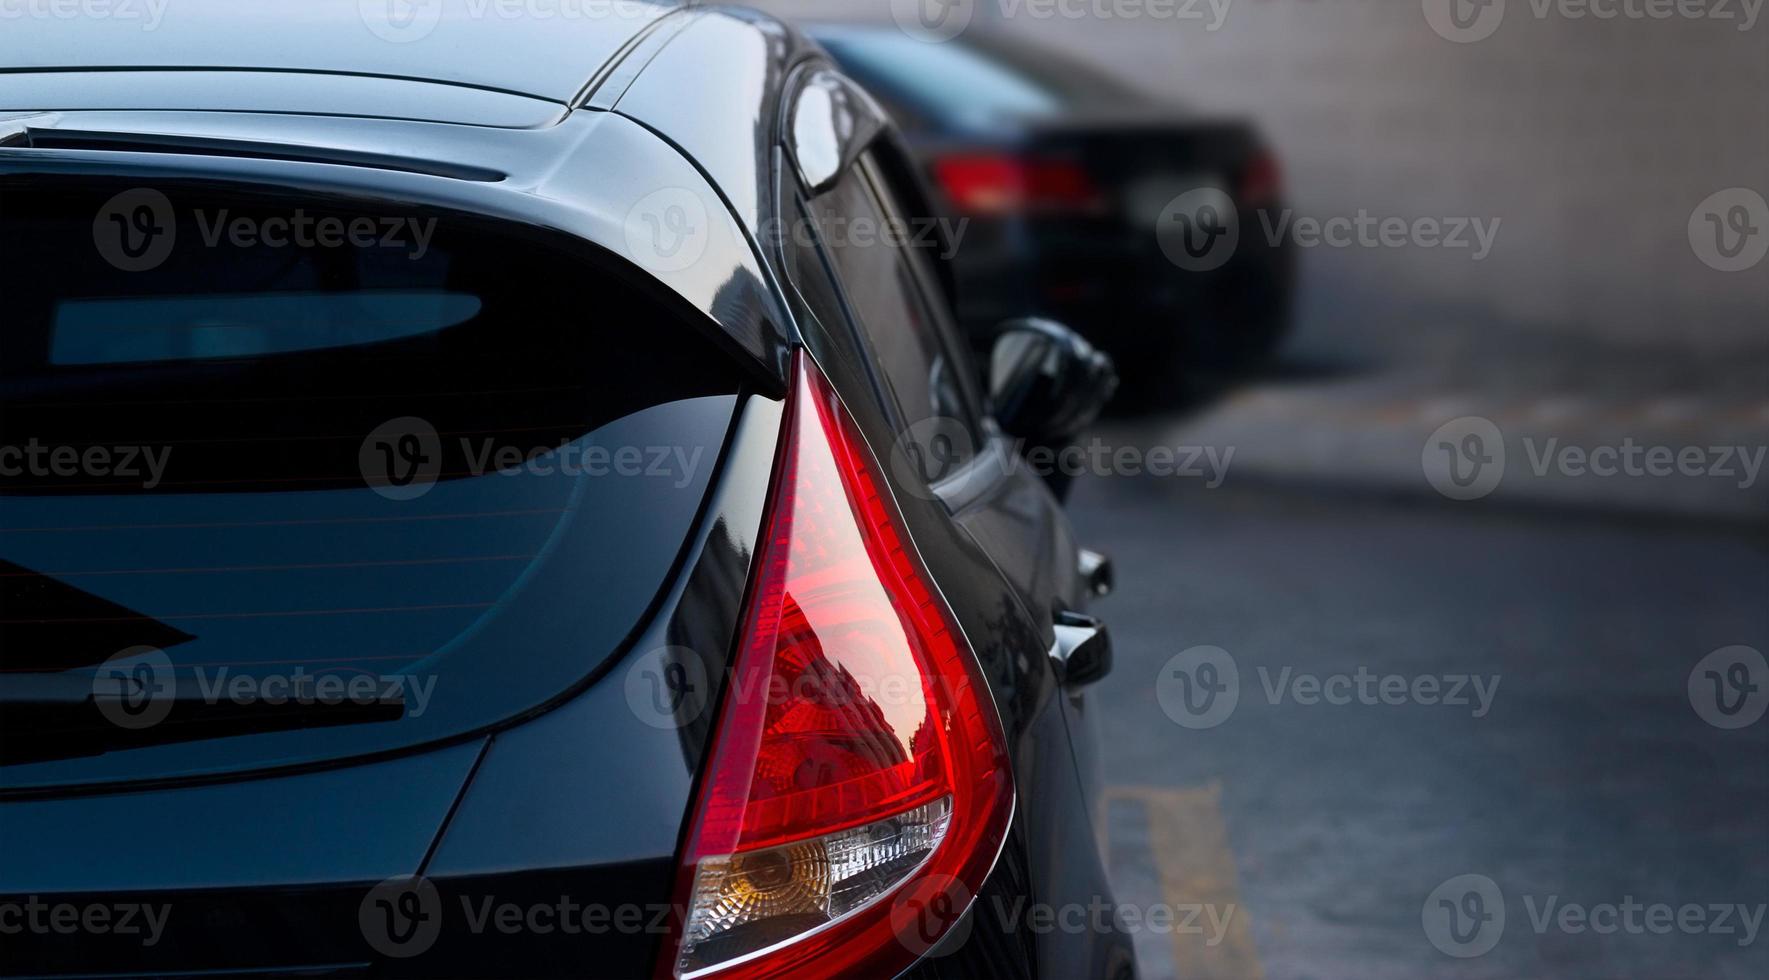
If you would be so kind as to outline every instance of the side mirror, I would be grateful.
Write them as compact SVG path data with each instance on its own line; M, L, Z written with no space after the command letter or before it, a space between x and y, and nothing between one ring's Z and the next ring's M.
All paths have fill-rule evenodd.
M1113 666L1113 651L1109 632L1101 621L1091 616L1067 611L1057 614L1054 628L1056 643L1053 653L1061 683L1071 690L1093 683L1107 675Z
M1098 416L1117 389L1118 379L1112 360L1066 326L1048 319L1025 318L1005 321L996 328L990 359L990 390L997 420L1006 432L1035 444L1061 446L1081 433Z

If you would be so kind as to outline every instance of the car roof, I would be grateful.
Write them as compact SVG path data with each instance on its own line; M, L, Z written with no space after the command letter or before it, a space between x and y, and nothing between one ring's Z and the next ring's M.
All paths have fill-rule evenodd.
M0 74L25 72L226 69L352 75L443 82L567 103L634 38L681 4L671 0L594 0L538 6L497 0L303 0L275 3L240 0L179 0L175 3L118 4L105 18L85 17L77 25L58 17L21 17L8 20L0 37Z

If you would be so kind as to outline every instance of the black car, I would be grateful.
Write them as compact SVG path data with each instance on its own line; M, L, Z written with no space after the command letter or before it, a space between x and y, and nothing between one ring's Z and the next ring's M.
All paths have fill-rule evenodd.
M1272 353L1290 324L1294 273L1293 249L1262 237L1258 214L1284 208L1280 170L1274 154L1250 123L1215 119L1149 97L1061 53L975 29L943 43L919 39L891 27L850 24L811 24L806 29L894 116L947 207L965 223L955 253L962 321L986 338L993 323L1011 316L1044 315L1070 323L1119 359L1132 395L1160 399L1163 387L1191 372L1232 373Z
M876 105L793 29L743 11L625 2L595 16L501 20L495 7L184 4L151 34L101 21L13 20L0 46L0 270L7 313L0 349L0 972L7 976L1134 976L1102 865L1086 685L1111 665L1105 630L1081 610L1107 587L1108 566L1078 546L1059 502L1002 431L1059 443L1094 416L1113 385L1104 359L1054 323L1010 324L984 376L955 331L941 250L877 232L931 214L907 156Z

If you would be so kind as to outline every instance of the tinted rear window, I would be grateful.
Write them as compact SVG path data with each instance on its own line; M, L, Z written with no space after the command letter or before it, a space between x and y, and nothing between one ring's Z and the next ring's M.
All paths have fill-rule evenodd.
M476 219L275 198L185 185L146 189L40 181L0 184L0 266L7 312L0 342L0 686L4 761L39 781L53 765L80 779L291 761L410 743L489 723L557 697L619 647L669 574L703 496L735 404L738 377L684 313L650 290L643 278L584 246ZM275 694L335 690L357 680L338 704L271 703Z

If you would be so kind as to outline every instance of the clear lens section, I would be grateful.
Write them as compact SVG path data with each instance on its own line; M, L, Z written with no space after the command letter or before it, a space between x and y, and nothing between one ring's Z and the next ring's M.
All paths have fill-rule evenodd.
M701 861L697 868L677 974L686 977L814 930L864 905L897 884L930 855L947 833L952 803L949 795L889 818L839 832L786 845Z

